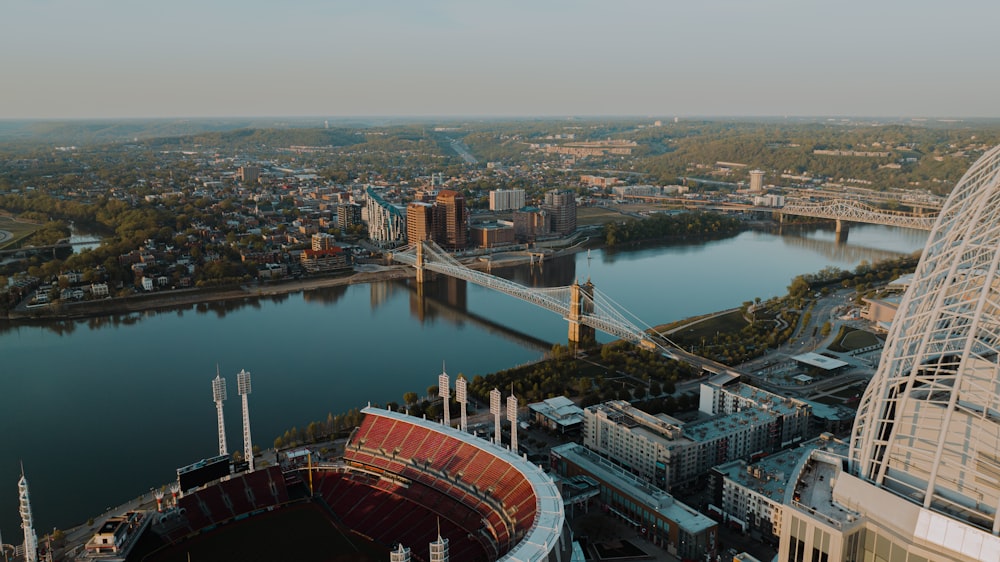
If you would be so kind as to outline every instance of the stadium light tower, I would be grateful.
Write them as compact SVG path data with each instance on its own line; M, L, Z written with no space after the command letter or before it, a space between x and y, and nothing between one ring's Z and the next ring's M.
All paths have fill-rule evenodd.
M18 482L21 523L24 535L24 562L37 562L37 536L33 526L33 520L29 495L28 485L22 463L21 472L21 477Z
M495 422L495 434L494 441L497 445L501 444L501 394L498 389L494 388L490 393L490 413L493 414Z
M226 380L220 376L218 366L217 367L217 376L212 382L213 398L216 405L217 413L219 448L219 455L228 455L223 410L223 403L227 398Z
M444 363L443 365L442 372L438 378L438 394L443 400L444 425L450 427L450 380L445 370Z
M169 484L169 489L171 493L171 499L172 507L174 508L178 507L178 499L180 492L180 486L178 482L173 482Z
M512 394L507 397L507 417L511 425L511 440L510 445L511 451L516 455L518 451L517 434L518 408L518 399Z
M460 405L460 427L461 431L466 432L467 430L467 404L468 400L467 395L467 381L463 375L459 375L456 380L456 400Z
M251 380L250 373L242 369L237 375L238 392L242 399L243 426L244 458L248 463L248 471L254 472L254 461L250 428L248 396L251 392Z
M440 530L440 520L438 523L438 534L437 539L429 544L430 562L449 562L449 543L448 539L441 537Z
M390 552L390 562L411 562L411 551L409 548L405 548L402 544L398 544L396 549Z

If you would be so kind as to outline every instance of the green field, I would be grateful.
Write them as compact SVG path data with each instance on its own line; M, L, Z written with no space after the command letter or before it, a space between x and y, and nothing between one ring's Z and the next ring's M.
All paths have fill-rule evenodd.
M748 325L740 310L735 310L727 313L693 323L688 326L677 331L670 337L675 341L696 343L703 337L710 339L721 333L737 333Z
M4 215L0 215L0 231L4 231L0 235L0 249L15 247L17 243L40 229L42 225L28 222L15 221L11 217Z
M231 523L165 550L143 557L144 562L172 562L234 560L246 562L264 562L278 560L294 560L298 562L378 562L389 559L387 550L340 529L325 514L316 504L302 504L251 517L236 524Z
M881 340L874 334L867 331L850 328L846 326L842 326L837 336L828 349L835 352L846 352L867 347L878 344Z
M579 207L577 210L577 222L578 226L602 225L614 221L621 221L630 218L615 211L601 207Z

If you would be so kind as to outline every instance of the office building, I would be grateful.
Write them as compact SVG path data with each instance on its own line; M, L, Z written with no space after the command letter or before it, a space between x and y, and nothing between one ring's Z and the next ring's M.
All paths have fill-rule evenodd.
M440 190L437 196L434 207L434 227L435 233L434 238L438 245L449 250L462 250L466 248L468 236L468 221L464 197L461 193L451 190Z
M507 190L502 189L489 191L489 200L490 210L499 211L512 210L519 209L525 206L525 191L522 189L517 189Z
M493 222L481 223L470 227L470 242L473 246L483 248L494 248L511 245L515 240L513 225L511 223Z
M758 169L754 169L749 172L750 176L750 192L760 192L764 191L763 180L765 172Z
M238 168L237 175L242 183L256 183L260 176L261 169L257 166L252 166L248 165L246 166L242 166Z
M412 202L407 205L407 216L406 220L407 232L407 239L408 243L413 244L420 241L429 240L433 239L434 227L434 206L430 204L422 202Z
M553 189L545 193L544 200L541 208L551 215L552 219L551 227L553 232L562 236L567 236L573 233L576 229L577 218L576 207L576 195L574 191L570 190L561 190Z
M783 561L829 560L834 561L876 560L912 562L1000 560L1000 356L1000 152L1000 146L987 151L963 176L945 203L927 241L923 254L890 328L879 367L861 399L846 459L815 451L797 471L796 487L787 495L779 557Z
M531 242L547 235L551 232L552 226L552 219L549 213L537 207L526 206L518 210L513 213L513 224L515 239L522 242Z
M343 232L355 226L362 224L362 219L361 206L354 203L338 204L336 208L337 216L337 225Z

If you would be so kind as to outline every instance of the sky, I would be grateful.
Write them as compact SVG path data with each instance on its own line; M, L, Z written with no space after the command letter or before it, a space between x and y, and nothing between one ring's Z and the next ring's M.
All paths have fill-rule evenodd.
M618 115L641 116L803 116L1000 117L1000 73L998 69L1000 2L983 0L516 0L167 0L0 0L0 118L94 118L276 116L559 116Z

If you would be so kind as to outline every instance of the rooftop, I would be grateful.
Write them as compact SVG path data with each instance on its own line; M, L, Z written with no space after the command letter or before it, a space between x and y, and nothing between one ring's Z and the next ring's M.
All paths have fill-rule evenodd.
M831 371L849 365L846 362L819 354L812 352L794 356L791 358L798 362L829 371Z
M650 510L658 513L677 524L683 530L692 534L698 534L717 525L715 521L684 504L675 500L672 495L649 484L597 454L576 443L568 443L553 448L552 452L570 460L597 478L615 487Z
M794 470L810 452L823 444L817 440L813 440L794 448L770 455L752 464L748 465L745 461L737 460L717 466L715 469L733 482L758 493L776 503L783 503L790 482L794 474Z
M780 415L788 415L793 414L803 405L802 401L782 396L744 383L740 383L726 386L724 390L752 402L762 409L768 410Z
M745 428L773 422L778 415L767 410L745 409L739 412L715 417L706 420L694 422L684 425L683 430L685 436L695 441L709 442Z

